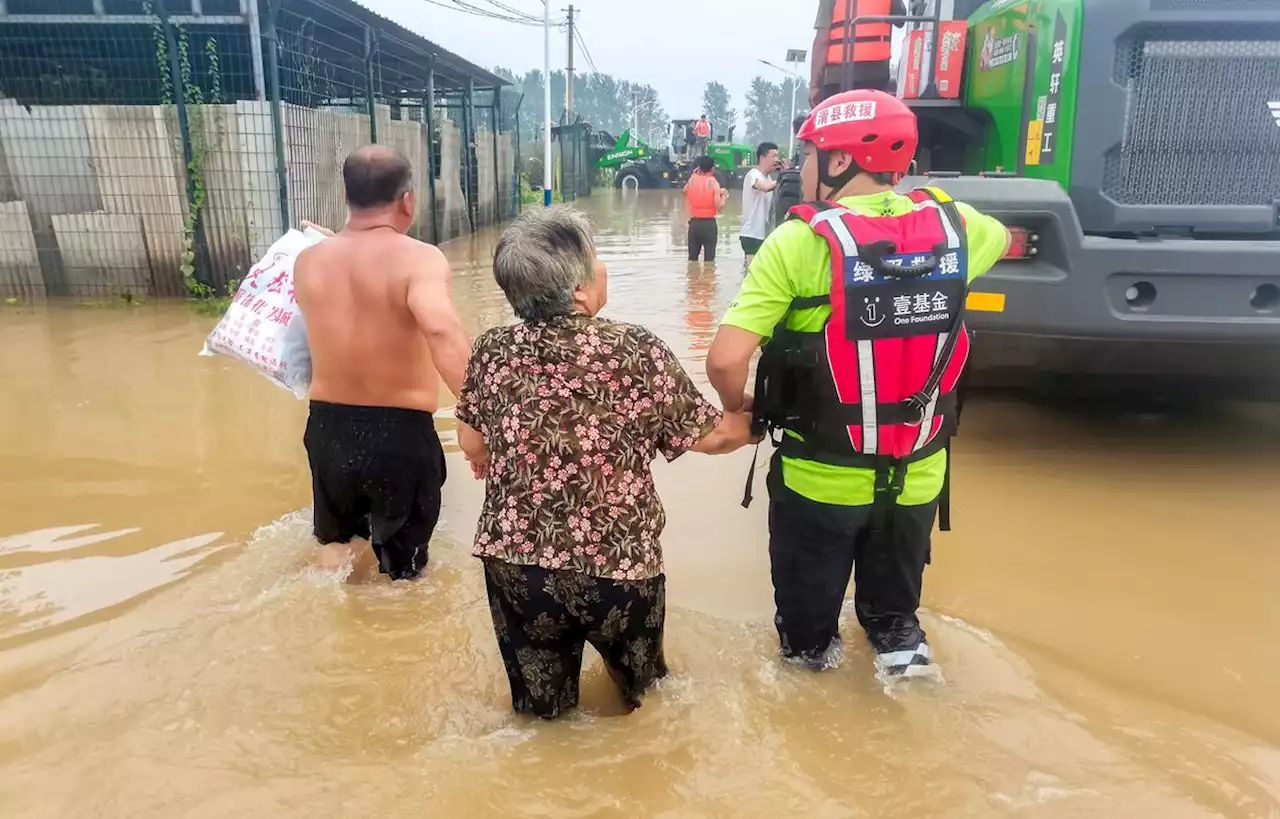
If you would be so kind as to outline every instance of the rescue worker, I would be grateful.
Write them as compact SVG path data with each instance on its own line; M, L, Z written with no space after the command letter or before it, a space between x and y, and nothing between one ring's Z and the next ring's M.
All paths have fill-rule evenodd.
M695 156L703 156L707 154L708 147L712 134L712 127L705 114L694 125L695 149Z
M729 195L727 190L721 187L715 175L715 163L711 157L701 156L695 162L693 171L685 187L685 198L689 217L688 238L689 262L697 262L701 256L703 261L714 263L718 240L718 223L716 217L726 204Z
M968 282L990 269L1008 250L1010 235L1001 223L929 187L903 196L892 189L908 169L918 143L916 117L904 103L883 91L856 90L831 97L813 111L797 136L805 143L801 175L805 199L762 245L707 354L707 375L727 412L754 405L757 433L768 431L779 445L768 476L771 568L782 654L817 670L836 666L841 654L839 618L851 571L855 582L855 610L885 676L927 674L932 656L917 617L924 568L930 557L930 536L947 475L947 442L956 422L955 390L970 344L962 322ZM761 341L768 341L758 365L754 398L745 392L750 362Z
M849 31L853 19L868 16L907 15L904 0L820 0L815 26L816 31L811 60L810 106L815 107L823 100L844 90L857 89L871 89L891 91L894 85L891 79L891 25L887 22L858 23L851 39ZM846 83L849 59L853 64L852 86ZM904 22L893 23L901 29Z

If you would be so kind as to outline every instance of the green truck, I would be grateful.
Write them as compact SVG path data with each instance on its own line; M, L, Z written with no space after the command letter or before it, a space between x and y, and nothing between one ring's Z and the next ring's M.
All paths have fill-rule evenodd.
M597 168L615 170L615 187L628 190L643 188L682 187L689 178L693 162L692 149L687 134L695 120L673 120L671 124L671 147L656 149L631 134L630 130L624 130L611 149L602 153L595 163ZM740 184L746 173L754 163L754 147L732 143L732 128L727 142L711 142L707 147L707 154L716 162L717 176L722 185Z
M931 183L1001 219L1015 234L1015 249L991 273L975 282L969 315L977 366L1118 374L1211 375L1252 392L1263 381L1280 385L1280 22L1280 0L933 0L921 5L938 18L967 20L963 90L960 99L907 99L921 119L917 175L904 180L903 189Z

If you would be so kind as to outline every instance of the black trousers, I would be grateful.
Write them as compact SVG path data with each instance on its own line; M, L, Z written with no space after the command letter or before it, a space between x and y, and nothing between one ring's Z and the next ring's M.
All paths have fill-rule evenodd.
M509 681L514 710L550 720L577 705L584 645L589 642L600 654L611 677L629 708L640 707L645 690L668 673L663 652L663 633L665 618L665 578L661 575L640 581L622 581L590 576L571 571L511 564L495 559L484 560L486 588L497 640Z
M704 261L711 262L715 260L718 237L718 224L716 218L691 218L689 222L688 233L689 261L698 261L705 249Z
M780 458L775 458L769 478L770 504L769 510L770 554L776 609L775 621L784 655L818 666L833 644L839 645L839 619L851 573L855 583L855 613L876 653L913 649L926 637L916 614L920 603L924 568L930 560L930 539L938 501L922 506L849 507L824 504L807 499L782 485Z

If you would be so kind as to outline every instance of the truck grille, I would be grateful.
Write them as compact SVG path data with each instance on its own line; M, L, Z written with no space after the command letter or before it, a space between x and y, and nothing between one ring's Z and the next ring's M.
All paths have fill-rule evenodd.
M1127 90L1125 131L1121 143L1107 154L1102 191L1117 203L1130 205L1270 205L1280 198L1280 106L1268 105L1280 102L1280 32L1253 29L1248 36L1270 39L1212 39L1214 26L1199 26L1194 40L1165 35L1120 44L1115 80Z

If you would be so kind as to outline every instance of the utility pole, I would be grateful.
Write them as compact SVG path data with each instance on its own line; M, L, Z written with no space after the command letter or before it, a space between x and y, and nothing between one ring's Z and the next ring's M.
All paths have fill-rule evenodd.
M566 123L573 123L573 102L574 68L575 37L574 20L575 9L573 5L569 5L567 29L568 35L568 51L566 75L566 92L565 97Z
M544 191L544 207L550 207L552 203L552 174L551 121L551 16L550 0L543 0L544 4L544 161L543 171Z

